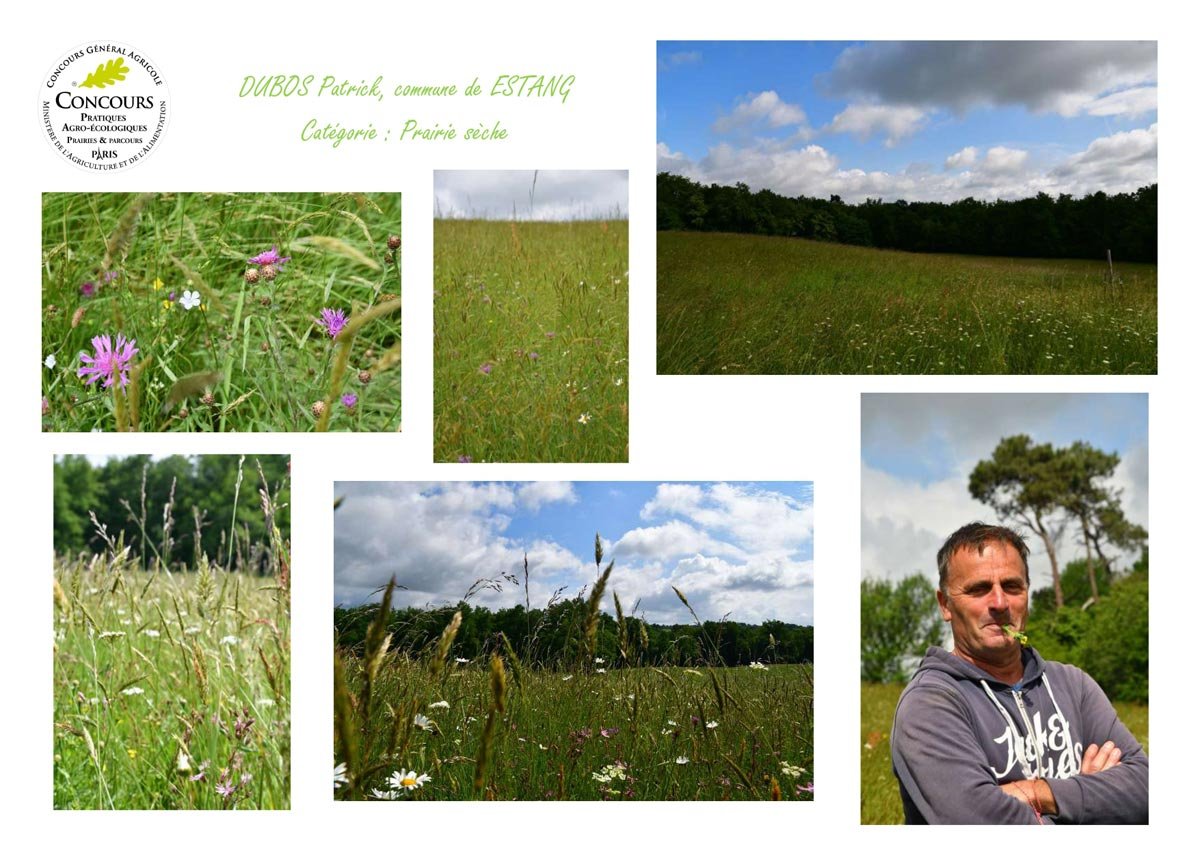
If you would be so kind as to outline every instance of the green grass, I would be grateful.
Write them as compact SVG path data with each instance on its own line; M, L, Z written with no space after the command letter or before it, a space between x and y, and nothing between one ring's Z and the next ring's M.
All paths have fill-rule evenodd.
M1117 264L1118 284L1109 284L1107 264L1099 261L995 258L896 252L785 238L724 234L658 232L657 255L658 299L658 374L1151 374L1157 371L1157 268L1153 265Z
M289 805L289 617L274 580L222 573L215 581L222 604L207 610L200 604L196 578L161 571L153 580L146 573L118 571L102 566L87 574L74 567L55 571L71 602L57 617L54 663L54 796L57 809L166 809L225 808L286 809ZM253 776L229 803L215 791L221 771L229 767L236 783L245 775ZM248 733L236 737L236 722L248 716L255 720ZM205 780L192 781L206 761ZM186 755L190 769L180 770L180 755Z
M628 221L520 222L441 220L435 222L434 318L434 459L439 462L625 462L628 457Z
M43 320L41 360L53 355L54 367L42 367L43 427L48 430L306 431L316 429L392 431L400 428L400 263L387 246L388 235L400 233L400 196L351 194L122 194L59 193L43 195L42 246ZM92 337L120 335L137 341L126 390L102 389L100 379L88 387L77 374L81 353L93 354ZM290 259L271 280L246 281L247 260L273 247ZM347 317L364 316L333 340L317 322L322 309L342 310ZM201 307L185 310L180 300L186 289L200 293ZM313 412L318 400L328 406L327 421ZM339 400L351 392L358 398L351 409Z
M438 676L425 662L394 653L387 655L374 683L372 719L360 737L363 761L377 766L356 788L349 786L336 791L340 799L386 789L386 778L398 769L430 776L425 786L402 795L412 799L589 800L750 800L771 798L775 781L781 799L812 799L813 758L812 666L773 666L768 669L642 668L615 669L605 673L507 667L504 711L498 715L480 791L473 786L493 696L486 661L476 660L448 671ZM363 661L341 652L350 691L359 692L363 681ZM619 765L621 777L604 783L595 777ZM411 724L417 712L433 722L428 731ZM723 691L718 701L713 676ZM449 707L431 707L444 699Z
M860 816L862 824L898 824L904 821L903 809L896 779L891 770L890 737L895 708L904 684L875 684L863 682L861 686L861 781ZM1114 706L1121 720L1148 752L1149 749L1149 714L1147 705L1116 701Z

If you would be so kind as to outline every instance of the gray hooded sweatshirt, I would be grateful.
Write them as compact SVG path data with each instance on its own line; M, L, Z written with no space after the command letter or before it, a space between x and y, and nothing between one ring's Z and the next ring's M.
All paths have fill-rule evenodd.
M1001 791L998 785L1022 779L1044 778L1053 790L1058 814L1043 821L1068 824L1148 822L1148 758L1141 746L1120 721L1108 699L1093 679L1077 667L1044 660L1034 649L1022 648L1024 672L1018 685L1003 684L968 662L940 648L930 648L897 705L891 741L893 769L898 778L908 824L975 823L1033 823L1038 820L1032 806ZM1112 740L1122 753L1120 764L1101 773L1080 775L1080 762L1087 745Z

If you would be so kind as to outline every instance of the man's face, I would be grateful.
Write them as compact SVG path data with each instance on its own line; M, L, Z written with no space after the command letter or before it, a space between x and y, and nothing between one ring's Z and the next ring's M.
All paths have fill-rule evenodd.
M956 653L968 660L980 660L990 663L1002 663L1011 659L1018 645L1002 628L1006 623L1019 630L1024 630L1028 605L1028 586L1021 557L1014 547L1004 541L988 541L981 552L973 546L963 547L952 554L948 566L945 592L939 589L937 596L943 619L951 624Z

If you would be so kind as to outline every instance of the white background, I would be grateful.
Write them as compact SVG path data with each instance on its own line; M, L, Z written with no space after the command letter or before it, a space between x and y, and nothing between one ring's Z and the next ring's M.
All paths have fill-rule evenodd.
M1196 165L1196 27L1160 3L740 3L393 3L369 7L348 3L46 3L9 9L4 27L3 227L6 330L4 531L7 574L4 614L4 767L0 771L7 837L15 846L45 838L87 847L364 843L599 846L622 842L823 844L848 838L926 845L932 832L858 826L858 429L860 392L1149 391L1150 398L1152 581L1152 821L1156 839L1180 836L1195 780L1191 691L1195 645L1194 438ZM1158 39L1160 47L1160 375L1151 377L801 377L659 378L654 376L655 40L880 38ZM482 476L504 479L780 479L816 481L816 802L790 805L646 804L597 806L589 803L337 805L331 801L332 482L336 479L473 479ZM40 193L46 191L232 190L241 191L350 190L404 192L403 434L323 435L41 434L38 414ZM279 452L294 457L293 810L274 813L57 813L52 811L51 599L47 579L51 547L51 464L54 453ZM432 427L431 171L435 168L617 168L630 170L630 464L626 466L433 466ZM105 38L136 46L152 59L168 82L173 113L165 136L147 161L120 174L91 174L58 159L41 135L38 100L43 75L72 47ZM577 84L565 108L552 101L344 102L311 98L278 103L236 96L245 74L295 73L462 85L502 73L576 73ZM500 117L512 133L508 142L360 146L336 151L297 139L306 118L399 125L409 114L430 120ZM1142 839L1130 831L1087 829L1055 833L1055 841L1116 843ZM995 839L946 828L936 840Z

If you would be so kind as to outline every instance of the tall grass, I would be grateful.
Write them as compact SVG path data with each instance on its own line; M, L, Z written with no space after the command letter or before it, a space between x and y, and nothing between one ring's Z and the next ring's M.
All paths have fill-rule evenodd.
M268 516L268 538L259 543L270 565L262 575L229 570L226 564L212 564L199 549L190 571L175 571L157 558L147 565L119 538L109 538L105 553L56 556L54 566L54 804L57 809L287 809L290 797L290 625L289 544L286 532L273 524L278 493L263 483L259 495Z
M319 429L382 431L400 428L400 254L387 240L400 230L400 195L163 193L145 194L54 193L42 196L42 360L53 356L52 367L42 367L43 427L49 430L305 431ZM126 389L102 389L100 380L88 387L77 374L81 353L93 355L93 337L119 335L135 340L137 352L128 364ZM319 322L322 309L339 310L355 325L333 340ZM266 268L247 262L274 247L288 260Z
M622 462L628 459L628 221L533 222L462 220L435 221L434 458L442 462Z
M1111 282L1106 261L997 258L904 253L785 238L724 234L659 232L658 237L658 373L663 374L1145 374L1157 371L1157 266L1120 263Z
M453 648L462 615L456 614L438 637L425 644L394 645L387 626L396 584L388 583L359 651L336 650L334 670L336 797L342 799L674 800L695 799L722 800L811 799L813 795L813 682L811 665L640 667L630 648L621 659L594 657L595 612L614 564L610 564L590 590L575 636L555 658L529 644L523 662L504 633L491 635L491 651L477 658L456 657Z

